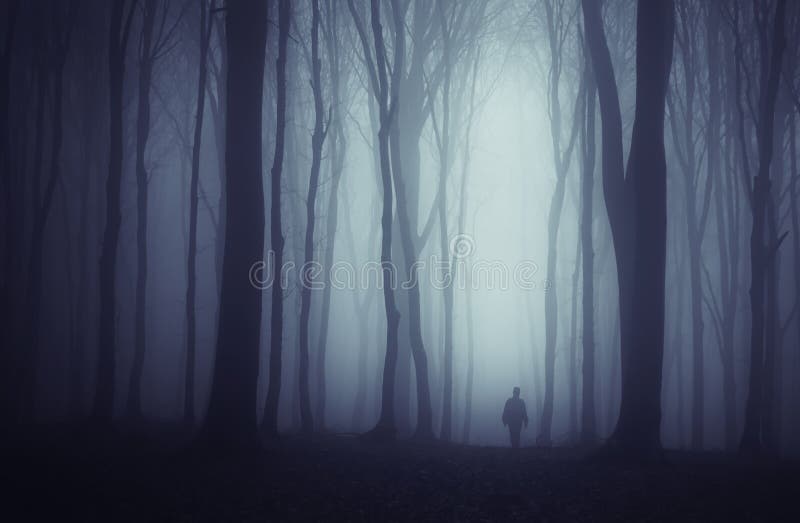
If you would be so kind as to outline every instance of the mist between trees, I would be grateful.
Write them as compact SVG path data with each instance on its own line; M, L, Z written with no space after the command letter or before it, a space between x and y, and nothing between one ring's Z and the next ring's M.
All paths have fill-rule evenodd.
M2 307L1 418L20 428L62 420L102 427L173 423L214 448L239 448L284 434L355 432L379 441L408 437L490 445L507 442L499 416L513 386L519 386L531 420L521 444L606 446L636 455L669 448L794 455L800 452L800 216L797 128L800 99L800 1L597 0L6 0L0 9L0 164L2 168Z

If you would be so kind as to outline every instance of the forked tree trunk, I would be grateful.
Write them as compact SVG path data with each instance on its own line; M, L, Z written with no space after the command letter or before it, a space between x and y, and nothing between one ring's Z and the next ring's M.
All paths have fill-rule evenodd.
M389 138L397 108L397 99L393 98L391 105L389 99L389 80L387 76L386 51L383 36L380 13L380 0L371 0L370 15L374 47L370 45L364 26L352 0L348 0L348 7L354 20L367 62L368 73L373 94L378 102L380 127L378 134L381 182L383 193L381 224L382 235L381 244L381 262L383 281L384 306L387 320L386 343L386 350L383 373L380 413L377 425L367 434L378 439L394 439L396 431L394 407L395 379L397 363L399 313L395 304L394 285L396 276L392 262L392 207L393 203L392 174L389 153Z
M664 112L667 83L671 67L674 20L673 1L640 1L637 8L636 109L626 177L623 165L622 129L619 99L599 4L590 0L582 0L585 28L597 84L601 110L603 175L604 194L616 252L620 313L621 374L621 398L620 413L610 444L623 452L644 455L660 449L661 387L664 335L664 285L666 250L666 163L664 145Z

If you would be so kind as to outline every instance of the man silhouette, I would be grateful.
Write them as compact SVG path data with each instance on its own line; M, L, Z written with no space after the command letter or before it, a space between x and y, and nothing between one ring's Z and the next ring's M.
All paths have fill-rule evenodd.
M528 422L528 418L524 401L520 397L520 387L513 387L513 396L506 401L502 417L503 424L509 428L511 445L512 448L519 448L520 434L523 422L527 429Z

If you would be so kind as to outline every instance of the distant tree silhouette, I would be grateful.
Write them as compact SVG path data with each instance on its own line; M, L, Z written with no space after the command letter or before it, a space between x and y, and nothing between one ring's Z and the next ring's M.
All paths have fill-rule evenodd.
M123 94L126 52L136 1L112 0L108 35L109 101L109 157L108 174L105 186L106 206L104 231L99 266L99 305L97 374L92 415L96 422L106 424L111 422L114 408L116 353L116 282L117 252L121 219L121 183L123 164Z
M187 268L186 310L187 326L186 355L184 386L184 422L191 427L195 421L195 375L197 335L196 331L197 247L197 220L198 214L200 155L201 150L208 63L208 53L213 25L215 4L214 0L209 3L205 0L200 1L200 51L196 108L195 113L195 124L192 151L192 159L189 196L190 205L189 218L189 238Z

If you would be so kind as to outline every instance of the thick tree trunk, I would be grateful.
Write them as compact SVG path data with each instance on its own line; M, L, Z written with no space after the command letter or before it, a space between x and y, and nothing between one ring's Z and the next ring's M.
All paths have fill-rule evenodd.
M418 278L416 264L417 252L411 233L410 221L400 158L399 154L391 154L392 172L397 198L398 215L408 286L409 334L416 381L417 403L417 425L414 436L423 439L433 439L432 414L428 376L428 362L421 330L421 305ZM392 150L399 151L399 146L397 137L399 132L396 128L390 133L393 144Z
M790 183L790 193L798 196L798 180L800 180L800 176L798 176L797 153L796 114L791 116L790 130L790 157L791 173L794 173ZM794 231L792 244L793 246L793 257L795 265L800 265L800 228L800 205L798 201L800 198L796 197L791 199L791 215L792 231ZM800 271L794 271L794 283L796 299L800 299ZM798 345L800 345L800 317L794 321L797 329L796 338ZM798 103L798 110L800 110L800 103Z
M589 0L583 0L585 27L598 87L602 119L604 192L615 245L619 288L621 345L621 411L610 443L625 452L646 454L660 448L661 382L664 336L664 288L666 237L666 164L663 134L665 95L671 66L674 21L673 2L640 1L637 8L636 109L626 178L623 168L622 129L618 93L604 32L600 6Z
M15 257L19 228L15 222L16 212L15 204L17 193L13 187L12 163L11 156L10 89L11 69L20 0L13 0L5 3L3 9L5 38L0 55L0 182L3 192L3 221L5 228L3 236L3 268L0 286L0 343L3 347L0 351L0 415L3 419L16 421L19 406L18 402L19 386L17 372L18 347L14 340L14 323L12 315L14 310L14 287L12 281L16 262Z
M247 277L253 264L262 258L264 242L264 200L262 176L261 125L263 80L267 26L267 4L258 0L228 1L226 13L228 66L227 80L226 171L226 233L216 357L207 417L205 421L205 434L212 446L228 451L252 449L258 445L256 405L262 296ZM288 2L281 2L280 23L284 58L286 34L288 29ZM274 286L280 294L280 285L277 281ZM280 154L276 154L280 166Z
M423 439L433 439L432 414L428 373L428 362L421 330L421 313L419 285L415 264L418 254L416 243L416 230L412 230L412 222L417 223L411 216L410 198L406 188L406 179L404 178L400 151L400 127L396 119L392 123L389 135L391 153L391 171L397 199L397 211L408 286L409 334L416 381L417 403L417 424L414 436ZM402 29L404 18L397 0L393 0L392 5L394 22L400 29L395 31L395 42L396 58L393 68L391 96L394 105L400 98L400 86L402 74L404 70L405 33Z

